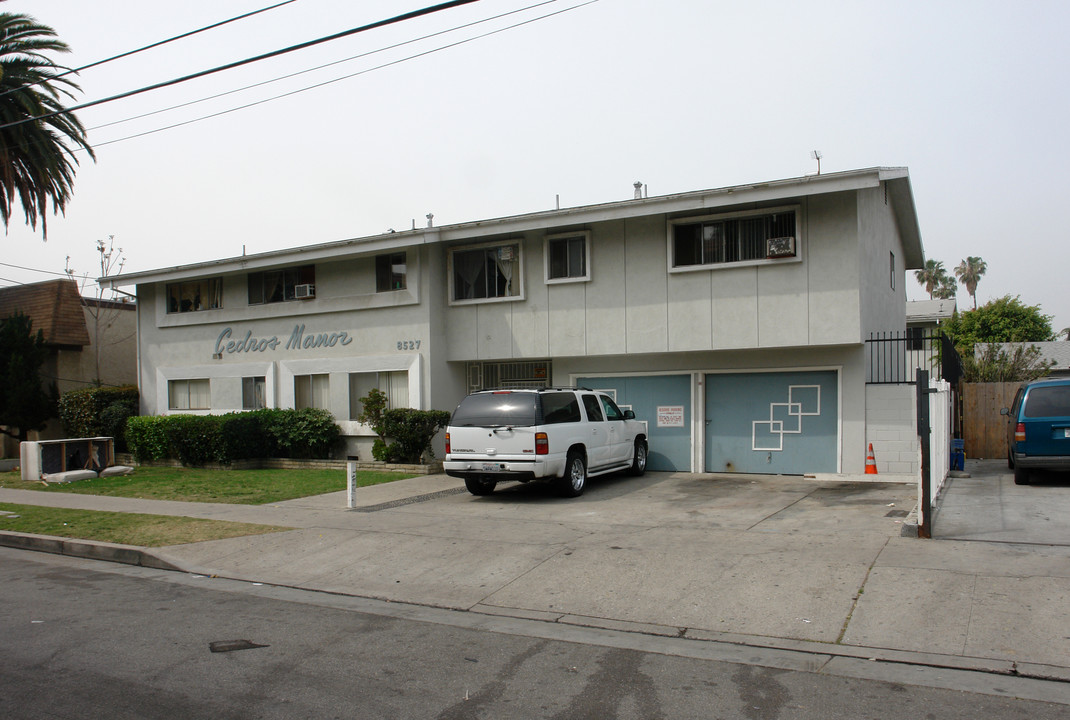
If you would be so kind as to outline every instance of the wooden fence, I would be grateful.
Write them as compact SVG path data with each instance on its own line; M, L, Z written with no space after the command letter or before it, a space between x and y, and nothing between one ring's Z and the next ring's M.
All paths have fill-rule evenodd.
M1002 408L1009 408L1021 383L966 383L962 384L963 394L963 434L966 456L970 458L1006 458L1009 450L1007 436L1007 418L999 413Z

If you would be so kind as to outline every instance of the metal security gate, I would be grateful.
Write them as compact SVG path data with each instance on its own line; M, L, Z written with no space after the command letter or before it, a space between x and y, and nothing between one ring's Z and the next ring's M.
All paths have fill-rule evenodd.
M800 474L838 471L839 444L838 435L838 383L836 371L793 371L783 372L706 374L705 378L706 400L705 471L710 472Z
M547 360L537 361L468 362L468 393L475 392L486 389L507 388L526 388L544 386L549 386L551 375L551 362Z
M654 471L691 471L692 426L691 379L689 375L676 375L604 377L582 377L575 380L578 386L608 391L622 408L634 410L637 419L646 421L648 434L648 469Z

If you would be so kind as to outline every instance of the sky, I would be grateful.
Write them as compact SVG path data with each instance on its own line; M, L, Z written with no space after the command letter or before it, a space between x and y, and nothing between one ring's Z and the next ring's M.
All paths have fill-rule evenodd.
M798 177L818 170L810 151L820 150L822 173L889 165L909 167L925 252L950 271L968 256L980 256L988 268L977 289L977 304L1011 294L1051 315L1054 330L1070 327L1070 240L1050 230L1061 222L1070 154L1070 2L910 1L897 2L649 0L484 0L76 112L96 153L96 162L82 155L66 215L49 216L47 242L14 213L0 251L0 286L47 280L71 266L92 296L100 270L96 242L113 237L130 273L425 226L428 212L442 225L633 198L633 182L643 182L651 196ZM295 0L270 11L79 73L77 104L102 99L428 7L433 0ZM6 0L0 11L29 13L73 48L57 61L78 67L280 2L276 0L189 0L171 4L139 0ZM908 271L908 299L928 297ZM958 307L970 308L972 300L960 284Z

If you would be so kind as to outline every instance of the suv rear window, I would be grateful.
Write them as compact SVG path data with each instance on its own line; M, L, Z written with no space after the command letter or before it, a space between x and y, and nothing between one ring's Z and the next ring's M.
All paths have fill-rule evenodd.
M1058 385L1060 386L1040 387L1032 388L1027 395L1025 407L1023 413L1024 417L1037 417L1070 416L1070 385Z
M538 423L538 395L534 393L517 393L507 392L478 394L467 396L456 409L449 424L457 426L498 427L503 426L530 426Z

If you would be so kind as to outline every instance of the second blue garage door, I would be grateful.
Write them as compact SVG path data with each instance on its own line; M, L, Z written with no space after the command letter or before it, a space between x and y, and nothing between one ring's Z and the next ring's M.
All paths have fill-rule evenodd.
M691 403L691 375L664 375L657 376L599 377L583 377L576 379L577 386L611 391L620 406L634 410L637 418L647 422L649 448L648 469L654 471L690 471L692 410Z
M797 371L785 372L709 374L705 376L706 400L706 471L780 474L833 473L838 472L838 384L836 371Z

